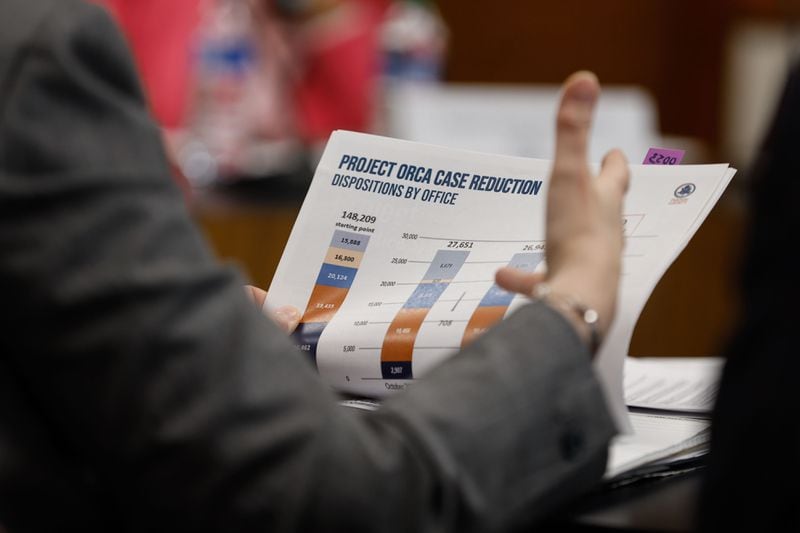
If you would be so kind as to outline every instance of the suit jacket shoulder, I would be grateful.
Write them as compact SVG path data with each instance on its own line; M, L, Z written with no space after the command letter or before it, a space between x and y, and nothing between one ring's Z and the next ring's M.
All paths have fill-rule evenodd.
M216 262L191 220L168 171L158 129L149 117L126 45L103 9L71 0L0 2L0 21L11 26L9 14L21 13L29 29L20 29L6 59L0 104L0 294L9 305L0 305L0 517L14 531L81 530L105 513L106 530L251 531L487 531L501 529L517 519L537 517L600 478L612 427L587 351L562 315L542 304L527 306L378 411L363 417L337 407L334 396L288 339L245 298L240 275Z
M103 7L76 0L10 0L0 5L0 35L3 42L0 70L0 134L4 141L0 146L0 169L10 172L32 173L71 170L106 172L123 162L126 170L150 175L161 173L164 158L157 127L149 118L141 86L126 43ZM32 150L36 152L36 158L28 156Z
M28 0L5 0L0 7L0 56L0 100L12 66L22 52L24 47L35 35L36 29L48 15L53 8L56 1L52 0L32 1Z

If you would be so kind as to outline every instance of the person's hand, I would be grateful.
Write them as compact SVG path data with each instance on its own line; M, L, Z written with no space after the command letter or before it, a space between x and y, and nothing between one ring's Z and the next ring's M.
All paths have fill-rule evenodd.
M298 324L301 317L298 309L292 306L284 306L266 313L281 329L290 334L294 331ZM267 296L267 292L257 287L249 285L245 285L245 290L248 296L259 309L263 309Z
M511 268L500 269L495 277L498 285L507 290L531 295L536 285L544 280L548 283L555 300L560 296L573 300L598 311L597 331L603 339L614 317L621 267L621 257L623 246L622 203L629 179L627 161L620 150L612 150L605 156L598 175L594 176L589 168L587 157L590 128L594 109L600 90L597 78L591 72L577 72L565 81L557 118L555 157L547 197L546 234L546 273L527 273ZM556 306L575 326L580 335L588 341L590 330L579 316L564 306Z

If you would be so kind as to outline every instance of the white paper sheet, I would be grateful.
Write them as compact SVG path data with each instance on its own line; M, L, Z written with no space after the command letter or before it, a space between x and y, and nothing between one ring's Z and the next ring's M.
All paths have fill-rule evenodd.
M322 376L333 388L352 394L378 397L412 386L414 381L501 318L525 303L524 298L503 292L493 282L495 270L508 264L531 270L544 268L544 218L550 161L478 153L347 132L335 132L328 143L269 290L269 306L293 305L305 312L296 335L298 346L312 356ZM632 178L624 209L626 243L618 315L594 364L619 429L629 430L622 386L622 367L636 320L658 280L689 239L735 172L726 165L656 167L631 165ZM503 183L500 193L491 190L491 185Z
M655 357L651 358L627 358L624 371L625 402L631 407L670 411L680 411L688 413L709 414L713 408L724 360L718 357Z
M631 413L630 418L634 433L616 436L609 449L609 456L605 476L607 480L629 470L649 463L660 462L667 458L684 458L688 456L684 452L691 449L694 454L698 447L706 446L710 439L710 423L704 420L676 417Z

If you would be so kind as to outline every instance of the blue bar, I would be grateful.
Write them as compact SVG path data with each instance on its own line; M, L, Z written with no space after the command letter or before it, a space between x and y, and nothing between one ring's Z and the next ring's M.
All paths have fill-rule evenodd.
M330 247L342 248L350 250L364 252L369 241L369 236L364 235L340 230L335 230L331 242Z
M423 279L426 281L452 280L463 265L470 251L450 250L439 250L434 257L432 262Z
M544 252L535 252L533 253L518 253L513 256L508 265L509 267L513 267L521 270L530 272L534 271L539 264L544 260Z
M430 308L438 299L447 287L448 287L449 283L420 283L403 306L405 308Z
M342 288L350 288L358 269L323 263L318 277L316 283L320 285Z
M480 302L479 306L483 307L488 306L509 306L515 295L505 290L494 284L484 296ZM521 270L531 272L541 263L544 258L544 253L540 252L534 253L521 253L515 254L507 265Z
M507 291L494 284L484 296L481 300L479 304L480 307L495 306L501 306L505 307L509 306L515 295L515 294Z

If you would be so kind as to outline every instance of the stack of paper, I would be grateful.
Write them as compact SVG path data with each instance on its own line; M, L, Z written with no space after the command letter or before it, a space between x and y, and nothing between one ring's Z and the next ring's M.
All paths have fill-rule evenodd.
M680 473L698 467L708 450L710 435L710 415L723 362L721 358L656 358L638 359L628 358L625 369L625 397L631 409L630 418L633 432L617 436L610 447L605 479L613 484L626 484L646 478L663 477ZM344 406L364 410L375 410L381 405L378 401L363 399L352 399L341 402Z
M638 359L630 358L626 361L624 382L626 402L631 410L630 417L634 432L616 437L612 444L605 476L607 480L617 481L624 480L631 481L647 477L671 475L696 466L707 452L710 438L710 416L723 363L722 358L654 358Z
M628 358L625 365L624 389L626 402L629 407L679 414L710 415L717 390L719 377L724 361L718 357L659 357L657 358Z
M710 426L708 420L631 413L631 421L635 433L621 435L615 438L609 452L609 457L605 477L610 480L623 475L637 474L636 470L643 466L651 466L656 463L667 469L672 462L687 459L687 453L693 457L698 456L707 451Z

